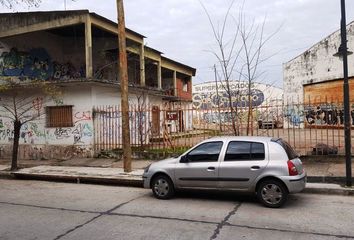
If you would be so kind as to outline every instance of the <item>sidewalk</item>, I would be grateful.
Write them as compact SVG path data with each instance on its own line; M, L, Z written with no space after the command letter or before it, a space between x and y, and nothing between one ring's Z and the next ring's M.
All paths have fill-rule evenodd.
M132 165L133 171L129 173L123 172L123 160L88 158L86 159L73 159L65 161L51 160L19 160L20 171L12 172L9 171L10 165L9 160L0 160L0 178L10 178L33 179L59 181L63 181L81 183L91 183L106 184L125 185L138 187L142 187L142 179L143 169L154 161L144 160L133 160ZM304 161L304 166L308 176L308 183L304 192L311 193L341 194L342 195L354 195L354 188L344 188L338 183L345 184L345 165L343 161Z

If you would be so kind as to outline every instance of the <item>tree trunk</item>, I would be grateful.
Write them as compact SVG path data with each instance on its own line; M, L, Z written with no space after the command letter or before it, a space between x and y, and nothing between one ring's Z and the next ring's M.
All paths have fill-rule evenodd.
M20 130L22 125L20 121L19 120L15 120L14 123L14 138L13 147L12 156L11 171L14 171L18 169L17 162L18 156L19 144L20 134Z
M247 136L251 135L252 137L253 135L253 124L251 124L253 120L252 116L252 112L253 108L251 94L251 81L248 81L248 108L247 125Z

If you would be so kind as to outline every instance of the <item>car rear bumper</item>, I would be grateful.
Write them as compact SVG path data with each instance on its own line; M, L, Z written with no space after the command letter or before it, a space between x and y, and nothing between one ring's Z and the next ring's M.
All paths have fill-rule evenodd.
M307 179L306 173L304 172L303 174L296 176L290 176L282 177L282 180L286 185L288 189L289 193L296 193L300 192L305 188Z

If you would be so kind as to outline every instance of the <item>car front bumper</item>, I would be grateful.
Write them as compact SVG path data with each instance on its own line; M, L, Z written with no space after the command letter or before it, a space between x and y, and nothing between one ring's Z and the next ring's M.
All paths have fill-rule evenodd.
M143 179L143 187L146 188L150 188L150 182L151 178L148 174L144 173L142 177Z

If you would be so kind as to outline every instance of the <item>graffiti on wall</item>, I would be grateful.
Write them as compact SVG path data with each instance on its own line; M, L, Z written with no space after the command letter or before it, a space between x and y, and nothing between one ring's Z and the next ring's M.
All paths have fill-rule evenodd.
M78 69L75 68L72 63L68 62L63 64L56 62L53 63L54 67L54 70L53 77L55 80L62 79L71 79L85 77L85 70L84 66L82 66Z
M76 112L75 115L74 113L75 123L82 121L91 120L91 111L84 111L80 112Z
M40 129L40 127L34 122L31 122L24 124L21 129L20 138L21 141L26 144L26 143L35 144L37 141L37 143L45 139L45 133L44 129Z
M3 76L11 76L26 77L34 79L40 79L47 80L52 75L53 71L53 65L50 57L46 50L42 48L36 48L32 49L28 52L23 52L19 51L15 48L11 48L10 52L3 52L0 57L2 59L1 62L0 70L2 70L0 73Z
M72 141L73 144L85 144L90 143L91 139L93 135L92 116L91 111L78 111L73 114L74 119L74 126L72 127L67 127L65 128L59 127L54 130L47 130L47 136L53 140L65 140Z
M55 129L54 134L57 140L68 138L71 136L71 128L62 128L60 127Z
M285 113L285 117L288 121L290 125L296 126L300 126L300 124L304 123L304 109L303 105L290 105L288 106L287 106L284 112Z
M83 123L80 123L76 125L71 133L73 134L74 142L74 144L83 143L84 143L83 141L84 137L92 137L93 135L93 128L87 123L81 124Z
M339 104L320 104L311 106L301 105L288 105L284 111L285 115L284 115L290 125L295 126L299 126L304 123L308 126L343 126L344 122L344 114L343 105ZM352 125L354 126L354 106L353 104L350 114L351 119L350 120Z
M19 51L15 48L13 48L7 52L3 52L0 56L0 76L17 77L21 79L34 79L47 80L70 79L85 77L85 68L86 67L82 66L78 69L75 68L73 64L69 62L65 63L60 63L53 61L46 49L42 48L34 48L27 52L23 51Z
M9 142L13 140L14 132L12 128L12 123L6 119L1 119L0 117L0 141L2 141Z
M42 144L49 143L56 144L60 143L65 144L89 144L92 142L93 132L93 127L91 119L91 111L79 111L74 114L74 126L67 128L45 128L45 124L39 121L29 122L22 125L20 135L20 144ZM12 121L5 118L0 118L0 143L11 143L14 138L14 134L13 125Z
M218 95L215 93L197 93L193 94L193 105L195 109L208 109L217 108L219 104L221 108L226 108L230 106L229 96L226 92L222 92ZM265 98L263 92L257 89L251 89L251 92L249 93L248 90L240 91L236 91L232 92L231 96L231 100L233 107L249 107L249 95L251 96L251 103L253 107L259 106L264 102Z

